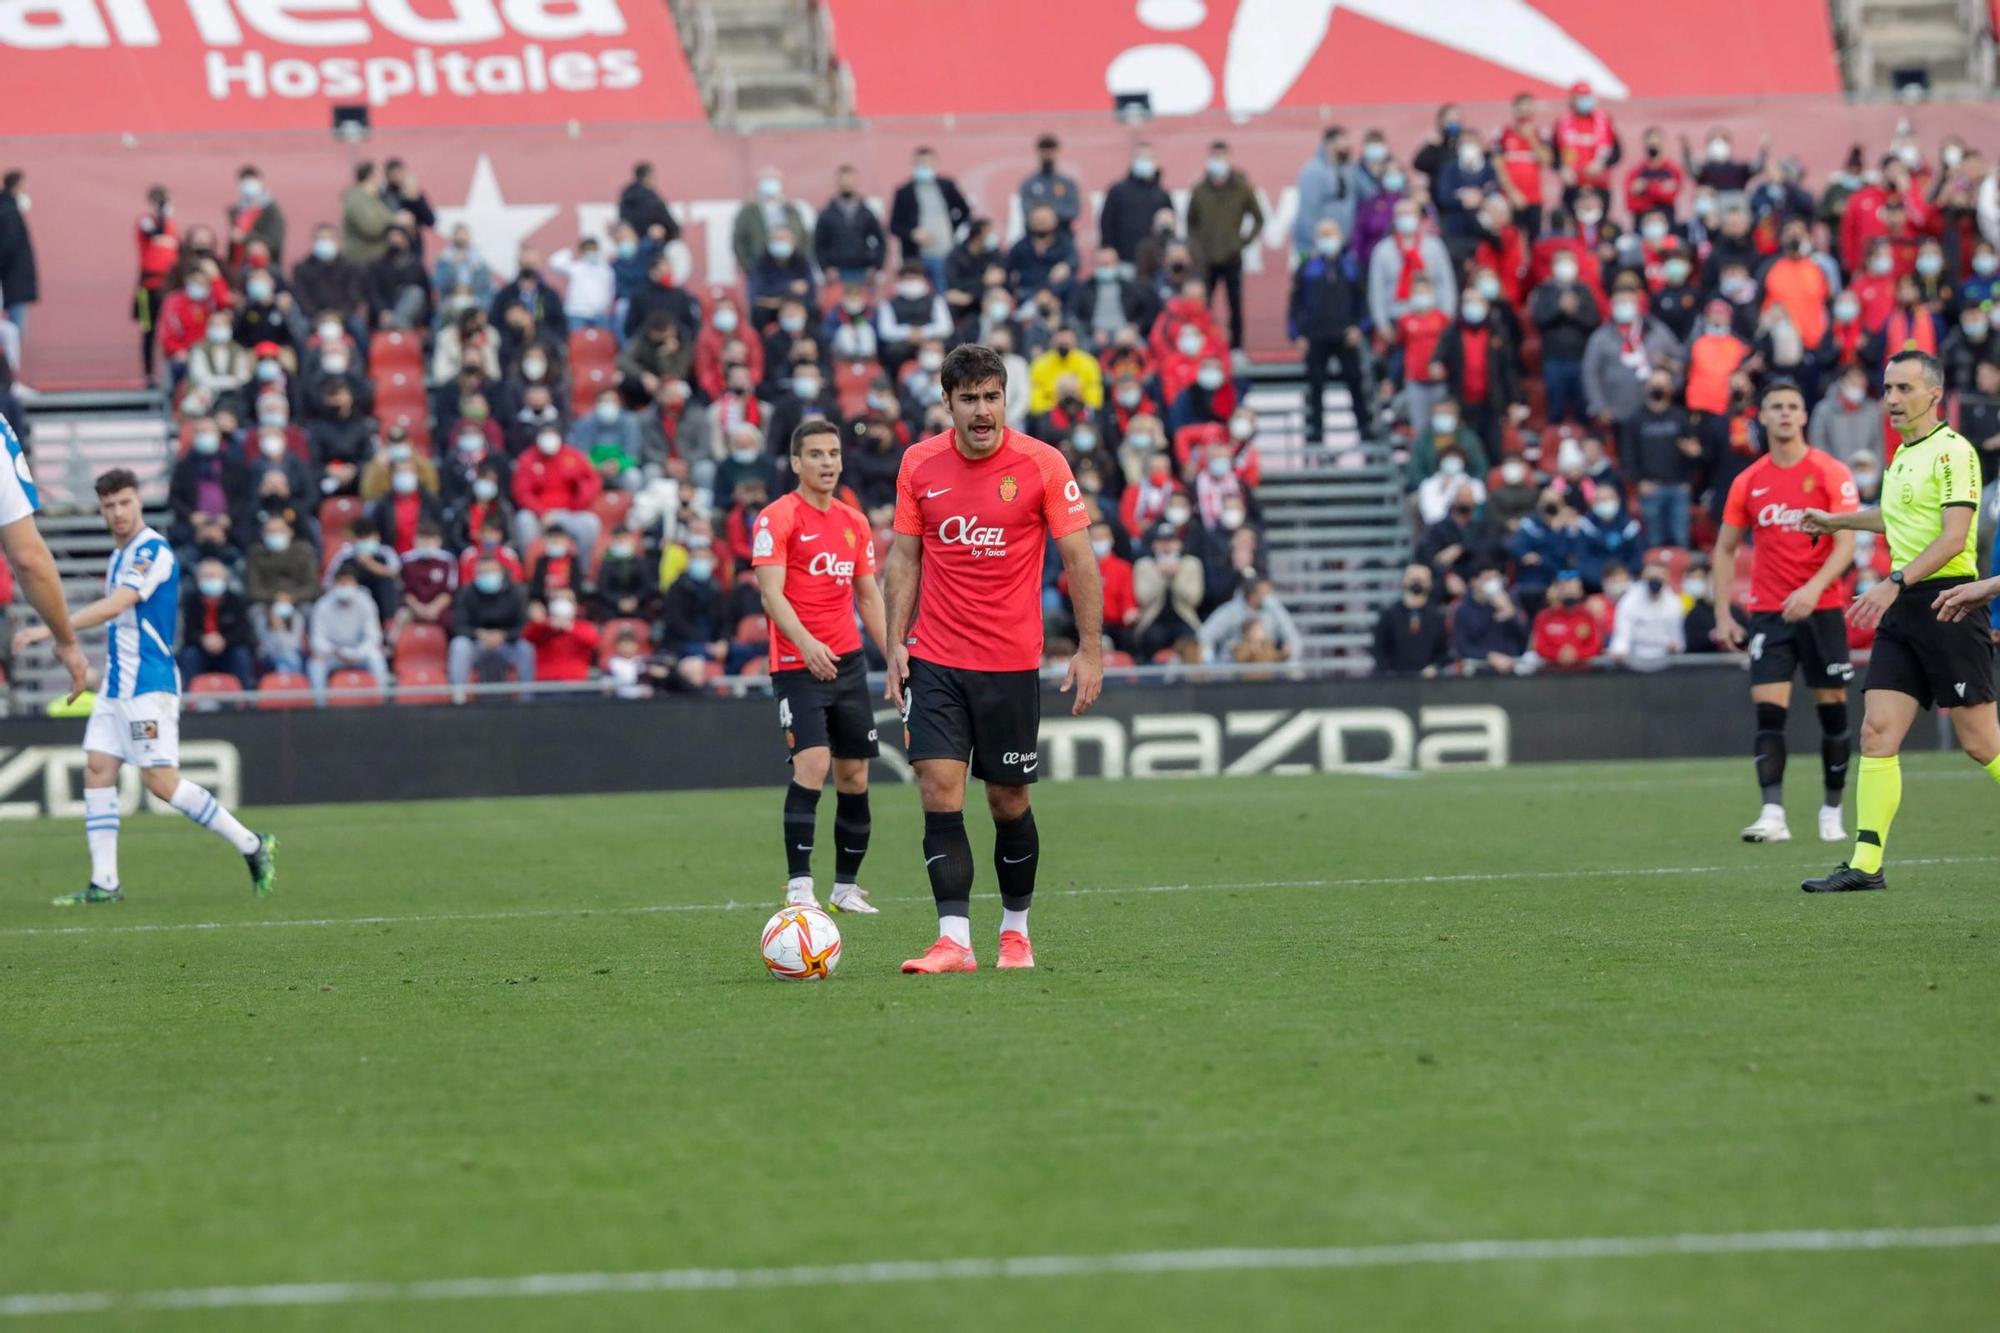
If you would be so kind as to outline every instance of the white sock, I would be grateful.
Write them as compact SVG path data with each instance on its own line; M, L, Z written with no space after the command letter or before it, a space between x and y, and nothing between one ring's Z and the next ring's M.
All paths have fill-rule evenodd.
M941 937L948 938L962 947L971 948L970 917L962 916L939 916L939 929Z
M84 793L87 839L92 866L91 883L99 888L114 890L119 887L117 848L120 823L118 789L114 787L86 788Z
M1026 937L1028 933L1028 909L1017 911L1009 909L1003 909L1000 929L1002 933L1013 931Z
M847 882L836 880L834 888L836 896L844 890L858 892L859 888L858 884L853 882Z
M244 856L258 851L259 837L249 831L206 790L182 778L171 799L172 806L198 825L209 830L233 845Z
M1762 808L1761 817L1783 820L1787 817L1783 805L1771 804L1765 804Z
M787 884L787 905L806 905L816 902L814 878L810 876L803 876L790 879Z

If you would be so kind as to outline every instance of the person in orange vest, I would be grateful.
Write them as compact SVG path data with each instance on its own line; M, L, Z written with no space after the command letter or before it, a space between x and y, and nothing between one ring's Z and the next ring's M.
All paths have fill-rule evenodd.
M1706 306L1704 322L1688 345L1688 368L1684 402L1690 411L1719 415L1729 410L1731 399L1731 378L1750 354L1751 349L1733 330L1729 302L1715 297Z
M1936 358L1944 341L1943 327L1936 311L1924 301L1916 275L1907 275L1896 282L1895 304L1882 328L1881 355L1884 368L1889 359L1905 352L1919 351Z
M1806 347L1817 347L1825 337L1829 326L1828 311L1833 285L1814 253L1807 224L1795 219L1785 223L1781 235L1781 251L1762 271L1763 309L1767 311L1776 306L1784 308Z

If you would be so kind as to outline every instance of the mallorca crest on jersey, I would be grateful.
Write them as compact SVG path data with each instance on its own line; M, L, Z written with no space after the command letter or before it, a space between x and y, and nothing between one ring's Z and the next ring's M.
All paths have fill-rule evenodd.
M1809 494L1815 489L1816 481L1816 477L1811 474L1807 474L1803 479L1801 488L1804 493Z
M851 550L855 548L857 541L857 537L855 531L850 527L843 529L843 536L846 543Z
M998 494L1003 503L1012 503L1018 494L1019 488L1016 477L1011 473L1002 477L999 483Z

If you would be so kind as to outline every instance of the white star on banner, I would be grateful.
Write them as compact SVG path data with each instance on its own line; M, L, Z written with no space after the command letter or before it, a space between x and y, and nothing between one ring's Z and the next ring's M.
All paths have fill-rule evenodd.
M509 204L504 200L491 160L483 153L478 157L465 203L459 206L437 208L437 234L448 237L454 227L462 223L470 229L475 250L484 258L497 279L506 280L515 275L520 247L561 211L557 204Z

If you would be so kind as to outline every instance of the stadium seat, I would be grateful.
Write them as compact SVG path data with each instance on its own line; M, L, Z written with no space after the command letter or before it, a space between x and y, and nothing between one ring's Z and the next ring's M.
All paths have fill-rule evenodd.
M577 367L572 379L571 409L574 416L584 416L594 406L597 396L607 389L617 388L618 376L613 366L599 366Z
M428 405L427 393L421 374L412 370L392 368L377 375L374 381L375 393L375 414L379 419L400 412L425 412Z
M428 457L432 455L432 439L427 408L421 399L414 405L385 409L378 407L376 417L385 434L392 427L400 426L406 431L410 443L416 451Z
M370 694L358 694L347 697L330 697L327 702L329 707L350 707L379 705L385 700L381 684L372 674L364 670L350 668L336 671L329 677L328 684L330 691L353 690L368 690Z
M312 700L303 692L310 691L310 682L306 676L297 673L271 672L261 677L258 683L258 700L254 706L261 710L285 710L313 707ZM298 698L273 697L275 692L285 692L300 691Z
M447 662L448 648L448 636L443 626L421 623L407 624L394 641L394 664L400 674L403 669L430 666L442 667Z
M1666 565L1669 585L1678 590L1690 562L1690 553L1684 549L1669 547L1657 547L1647 551L1644 558L1647 562L1658 561Z
M882 372L880 366L872 362L843 360L835 363L834 380L838 406L843 416L850 419L858 418L866 414L869 388Z
M447 704L453 700L447 684L448 679L444 665L422 662L405 665L399 661L395 671L397 690L394 701L398 705L424 705Z
M594 513L601 519L603 529L607 537L613 532L623 528L632 505L632 493L621 490L606 490L592 506Z
M421 380L423 365L423 351L420 337L413 332L388 331L375 333L370 342L369 367L371 376L377 380L378 388L386 371L402 370Z
M1135 667L1135 660L1131 654L1120 650L1113 649L1105 652L1104 657L1104 666L1109 667Z
M346 537L353 522L366 512L367 505L357 496L333 496L322 501L318 511L318 519L324 543L328 550L336 549Z
M614 365L619 351L614 335L604 330L586 327L573 330L569 336L569 358L572 372L581 378L582 372L591 368L610 370Z
M190 696L217 694L230 694L239 692L243 689L242 682L235 676L225 672L204 672L196 675L187 683L185 693ZM210 703L206 708L211 709L220 706ZM203 708L198 702L194 707Z
M738 623L735 633L735 642L746 645L766 643L769 639L769 628L766 616L754 613L744 616Z
M616 641L621 634L629 631L637 636L641 655L649 655L652 650L651 628L648 622L638 618L614 618L603 623L600 628L600 666L615 653Z

